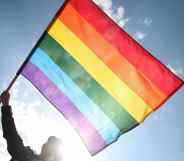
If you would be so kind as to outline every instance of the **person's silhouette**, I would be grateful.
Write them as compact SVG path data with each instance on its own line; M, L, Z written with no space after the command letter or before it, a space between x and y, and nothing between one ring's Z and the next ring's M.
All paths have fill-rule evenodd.
M30 147L24 146L23 142L16 129L12 113L11 106L9 105L10 95L8 91L4 91L1 95L0 98L2 99L0 99L3 105L1 108L1 114L2 112L1 121L2 121L3 137L6 139L7 143L7 149L12 158L11 157L11 161L60 161L62 160L62 156L60 151L59 149L60 143L61 145L61 140L54 136L49 137L46 143L42 145L42 149L40 155L35 154L33 150Z

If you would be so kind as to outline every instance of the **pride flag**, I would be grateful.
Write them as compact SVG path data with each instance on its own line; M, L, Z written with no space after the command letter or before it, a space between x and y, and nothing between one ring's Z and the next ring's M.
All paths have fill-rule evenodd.
M21 73L26 78L31 81L34 86L60 111L76 130L84 142L89 152L93 155L100 151L118 139L119 136L140 124L150 113L159 108L184 82L170 71L147 51L135 41L123 30L97 7L91 0L68 0L64 5L55 19L43 36L32 52L29 60L24 67Z

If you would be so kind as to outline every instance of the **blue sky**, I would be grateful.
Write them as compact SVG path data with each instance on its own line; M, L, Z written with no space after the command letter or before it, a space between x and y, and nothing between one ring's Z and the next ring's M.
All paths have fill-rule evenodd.
M182 107L184 95L184 88L181 89L157 111L145 120L143 124L131 131L121 136L118 141L93 158L91 158L83 146L79 138L74 131L58 112L49 104L29 82L20 76L12 90L12 98L11 103L14 107L13 110L16 121L17 127L26 144L38 151L41 145L49 135L56 134L63 139L63 150L65 153L64 161L78 160L93 161L109 161L113 160L118 161L184 161L184 129L183 122L184 108ZM95 0L96 3L111 17L132 36L162 62L166 65L184 80L184 47L183 43L184 31L184 22L183 18L184 14L184 2L181 0L161 0L163 1L155 0ZM20 66L45 29L57 10L63 2L62 0L34 0L30 1L20 0L0 0L0 75L0 90L5 89L10 81L13 77ZM6 150L6 145L1 134L0 143L0 161L9 161L9 156Z

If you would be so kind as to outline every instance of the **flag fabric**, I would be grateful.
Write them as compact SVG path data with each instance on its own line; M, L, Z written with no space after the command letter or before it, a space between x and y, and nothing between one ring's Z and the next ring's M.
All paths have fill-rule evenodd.
M182 86L183 81L171 72L168 68L155 58L134 40L99 8L90 0L70 0L66 2L54 21L44 34L33 52L31 57L23 69L21 74L29 80L64 116L76 130L85 144L89 152L93 155L100 151L118 139L120 135L130 130L141 123L151 113L158 108L178 89Z

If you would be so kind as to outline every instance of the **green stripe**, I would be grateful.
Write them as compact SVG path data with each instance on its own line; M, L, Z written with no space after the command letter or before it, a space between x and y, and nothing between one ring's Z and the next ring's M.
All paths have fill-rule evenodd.
M138 124L136 120L125 110L122 108L120 104L111 97L92 77L71 57L69 53L68 53L49 35L47 33L39 45L40 48L44 50L53 61L75 82L78 86L93 102L97 104L102 111L111 119L122 132L124 132L134 127Z

